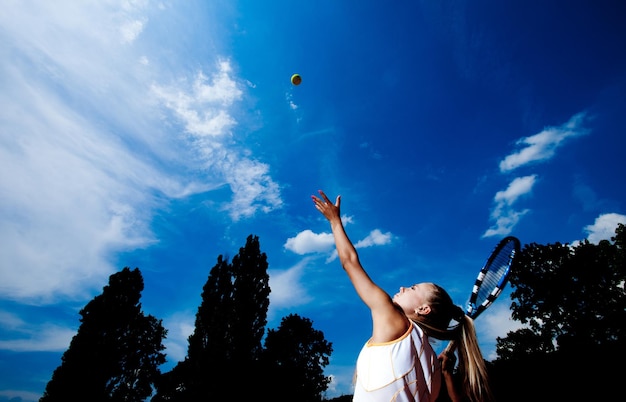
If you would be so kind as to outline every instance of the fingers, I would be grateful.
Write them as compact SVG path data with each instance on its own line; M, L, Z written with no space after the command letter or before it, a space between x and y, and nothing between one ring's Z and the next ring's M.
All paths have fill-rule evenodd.
M442 370L445 372L451 372L453 371L456 364L456 357L453 353L449 353L445 351L438 356L442 366Z
M325 212L324 211L325 208L328 204L329 203L313 195L311 197L313 201L316 208L317 209L321 212Z
M329 198L327 196L322 190L318 190L319 193L325 202L331 204L331 202ZM332 204L338 207L339 207L341 200L341 195L338 195L336 198L335 202L333 203Z
M330 201L327 196L322 190L318 190L318 191L322 198L325 202L330 203Z
M322 211L322 207L324 203L322 200L317 197L313 196L311 196L312 199L314 203L314 205L318 210Z
M318 190L320 197L316 197L315 195L310 195L317 209L323 212L323 210L330 206L335 207L338 212L340 205L341 201L341 197L339 194L336 198L335 202L333 204L327 196L322 190Z
M327 196L322 190L318 190L319 194L320 194L321 200L318 197L312 196L313 200L315 201L319 200L320 202L325 203L331 204L331 202ZM333 205L337 205L339 201L340 195L339 197L338 195L337 200Z

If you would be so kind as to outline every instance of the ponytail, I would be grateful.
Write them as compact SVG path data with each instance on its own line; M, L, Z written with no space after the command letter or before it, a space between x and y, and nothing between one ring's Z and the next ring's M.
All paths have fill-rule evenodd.
M495 401L489 385L488 376L486 365L478 344L478 340L475 331L473 319L464 314L460 322L460 335L458 339L451 342L451 348L456 347L459 358L458 370L463 380L463 390L465 395L473 402L486 402Z
M493 402L494 398L489 385L486 364L479 347L473 319L466 315L463 309L454 304L447 292L437 284L432 284L434 289L429 302L432 311L424 316L419 316L415 323L421 327L427 335L440 340L451 340L444 353L453 353L456 348L458 355L458 371L463 383L463 393L470 402ZM457 324L450 325L451 321Z

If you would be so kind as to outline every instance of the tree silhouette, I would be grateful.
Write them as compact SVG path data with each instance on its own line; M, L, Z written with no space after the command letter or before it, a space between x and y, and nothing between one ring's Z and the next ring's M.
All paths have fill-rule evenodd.
M178 363L171 372L164 374L157 387L157 393L152 401L180 401L209 400L233 393L228 399L255 394L255 373L260 370L259 361L262 349L261 342L265 330L267 312L269 305L269 282L267 256L261 252L258 237L249 235L246 244L232 260L230 264L221 254L218 258L217 263L211 270L207 281L203 288L201 304L196 314L195 329L188 339L188 352L184 361Z
M626 278L626 264L623 247L626 235L623 224L617 227L613 243L606 240L600 241L598 245L590 243L586 240L576 246L557 243L544 246L533 243L524 247L517 263L519 268L514 270L510 279L511 286L515 288L511 295L515 301L511 304L513 318L529 325L530 330L545 342L547 340L561 350L588 345L592 346L609 345L626 342L626 294L623 289Z
M40 402L80 400L96 402L103 401L143 401L151 394L153 385L160 374L158 366L165 362L164 347L161 341L167 336L161 321L150 315L143 315L139 301L144 287L143 278L138 268L131 270L126 266L123 270L110 276L109 285L104 287L102 294L95 297L79 312L81 324L68 349L63 355L61 365L54 370L52 378L48 383Z
M332 352L332 343L326 341L323 332L314 329L311 320L292 314L283 318L278 330L269 330L265 342L264 360L266 364L264 386L271 394L266 396L274 401L289 401L312 402L320 401L330 382L330 378L324 376L323 369L329 362L329 357Z
M604 240L595 245L586 240L575 246L557 243L545 245L531 244L523 248L510 279L511 286L516 289L512 292L512 317L526 324L527 328L508 333L506 337L497 339L497 359L494 363L493 381L501 400L603 400L619 393L623 371L610 369L626 358L626 294L624 287L626 276L626 261L624 248L626 237L625 226L619 223L611 242ZM532 378L532 387L527 386Z

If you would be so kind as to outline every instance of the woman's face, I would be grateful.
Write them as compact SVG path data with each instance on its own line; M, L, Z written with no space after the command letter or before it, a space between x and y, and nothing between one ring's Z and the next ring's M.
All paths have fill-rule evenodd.
M427 302L428 298L427 296L432 292L431 284L427 283L420 283L409 287L401 287L398 293L393 296L392 300L404 310L405 314L410 317L415 315L418 313L427 315L430 310Z

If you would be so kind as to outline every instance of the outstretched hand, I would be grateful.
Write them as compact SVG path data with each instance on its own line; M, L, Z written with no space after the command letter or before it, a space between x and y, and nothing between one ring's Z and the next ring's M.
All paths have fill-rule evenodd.
M321 212L329 221L336 219L340 219L340 209L341 197L339 194L333 204L322 190L318 190L320 197L313 195L311 197L317 210Z

